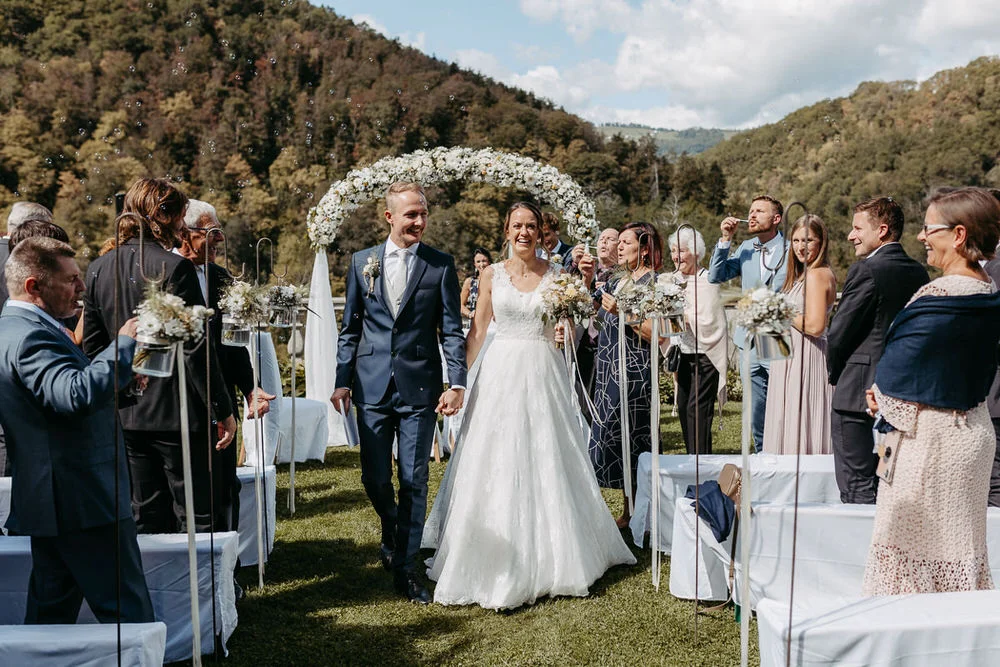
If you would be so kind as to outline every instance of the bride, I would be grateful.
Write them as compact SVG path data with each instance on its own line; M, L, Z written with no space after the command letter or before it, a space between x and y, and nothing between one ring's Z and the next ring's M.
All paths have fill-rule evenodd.
M636 563L601 495L586 452L587 440L578 418L562 355L555 346L553 327L541 323L541 292L559 270L534 254L541 230L541 211L531 203L515 203L506 214L504 236L513 249L512 257L482 272L477 310L467 341L467 359L470 366L481 350L490 321L495 319L496 337L484 353L478 378L471 390L458 448L449 465L424 532L424 547L437 548L427 576L437 582L433 600L444 605L475 604L492 609L516 608L548 595L587 596L589 586L613 565Z

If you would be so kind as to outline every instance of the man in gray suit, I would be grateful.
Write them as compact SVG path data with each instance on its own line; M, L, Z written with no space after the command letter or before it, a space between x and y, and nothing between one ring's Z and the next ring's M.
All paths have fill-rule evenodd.
M12 532L31 536L33 567L30 577L25 624L74 623L84 597L100 622L153 622L153 611L143 573L130 504L125 452L113 402L114 391L130 382L136 322L130 319L118 333L118 378L115 374L115 345L108 346L90 362L57 320L74 313L84 288L71 246L51 238L31 238L17 245L6 263L6 278L11 297L0 316L0 391L5 403L0 419L6 432L12 467L11 511L6 526ZM116 532L120 541L120 552L115 553ZM120 577L120 598L115 592Z

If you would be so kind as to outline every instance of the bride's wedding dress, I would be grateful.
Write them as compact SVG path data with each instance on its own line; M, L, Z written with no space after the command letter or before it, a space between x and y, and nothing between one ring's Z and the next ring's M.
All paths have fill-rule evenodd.
M564 359L553 343L553 329L541 321L542 291L559 270L552 267L532 293L517 290L501 263L494 265L492 297L497 336L483 354L478 378L471 389L459 446L449 465L424 531L423 547L438 548L427 573L437 584L433 599L440 604L475 604L492 609L514 608L548 595L587 596L589 587L612 565L636 563L601 495L586 451L587 437L581 429Z

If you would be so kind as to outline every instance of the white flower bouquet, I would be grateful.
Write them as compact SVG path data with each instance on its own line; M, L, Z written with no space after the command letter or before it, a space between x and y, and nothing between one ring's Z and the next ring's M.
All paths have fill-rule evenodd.
M753 334L763 333L778 334L783 334L790 328L792 319L799 313L797 307L784 293L776 292L764 287L760 287L746 293L738 302L734 321L738 325L743 327Z
M594 306L592 296L580 277L565 273L555 277L542 293L542 319L546 322L558 322L562 320L571 320L577 325L594 314Z
M266 292L267 302L271 308L305 308L308 301L309 291L305 286L281 285L273 285L268 287Z
M632 325L653 317L665 317L682 315L685 302L685 289L668 277L662 276L655 281L648 284L638 284L630 278L623 279L616 288L615 295L620 310L625 313L626 319Z
M163 378L170 377L173 373L177 343L201 341L207 320L214 314L213 310L199 305L187 306L181 297L164 292L158 283L150 282L146 288L145 297L135 311L138 316L136 341L137 345L132 364L133 371L143 375Z
M137 331L138 335L144 338L173 343L178 342L197 342L203 337L206 320L214 314L214 310L199 305L187 306L181 297L162 291L157 283L150 282L146 289L145 298L135 310L138 316Z
M539 202L553 207L566 222L568 235L580 242L596 243L599 232L594 203L574 180L551 165L542 165L525 156L486 148L477 150L465 147L438 147L431 150L420 150L401 156L384 158L368 166L350 171L343 179L334 183L316 206L308 212L307 229L313 246L322 248L334 241L345 218L363 204L381 198L390 184L399 181L415 181L426 186L455 181L483 182L527 192Z
M225 315L234 321L248 326L252 324L267 321L269 305L267 295L263 289L243 281L234 281L225 288L219 301L219 306Z

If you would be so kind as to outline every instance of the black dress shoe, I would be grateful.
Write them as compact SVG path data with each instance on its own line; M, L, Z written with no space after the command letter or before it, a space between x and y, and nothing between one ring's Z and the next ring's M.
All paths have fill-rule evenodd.
M384 544L381 544L379 550L379 559L383 568L388 571L392 571L394 549L391 548Z
M394 585L396 592L404 596L412 602L424 605L431 603L430 593L417 576L412 573L406 573L401 575L396 575L394 579Z

